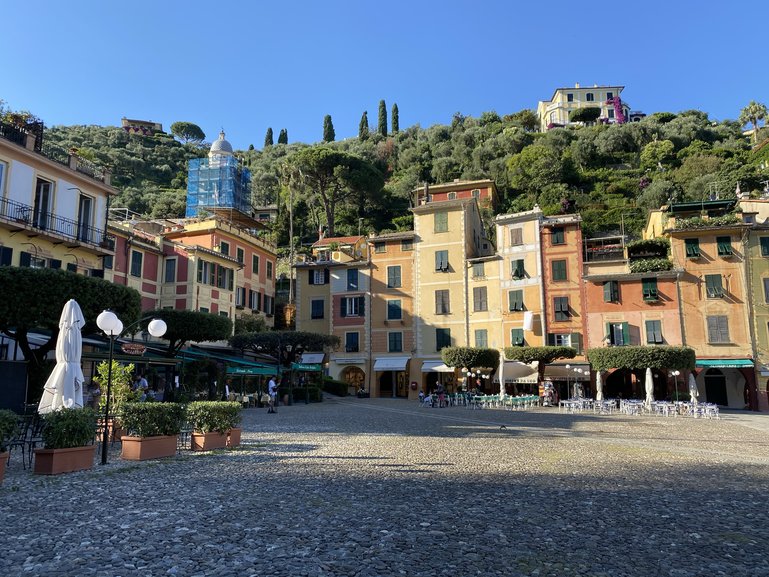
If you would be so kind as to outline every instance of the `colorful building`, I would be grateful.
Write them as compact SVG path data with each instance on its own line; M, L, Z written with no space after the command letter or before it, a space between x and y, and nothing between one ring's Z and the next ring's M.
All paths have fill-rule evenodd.
M540 131L544 132L550 128L575 124L571 119L571 115L574 111L584 108L596 107L600 109L600 115L597 121L608 123L624 123L628 118L631 110L621 99L621 92L625 90L623 86L603 86L581 87L578 83L573 87L556 88L550 100L538 102L537 113L540 124Z

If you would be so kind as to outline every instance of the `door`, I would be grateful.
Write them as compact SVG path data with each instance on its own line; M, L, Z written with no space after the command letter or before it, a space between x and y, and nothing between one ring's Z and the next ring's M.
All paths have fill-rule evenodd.
M710 403L715 403L719 405L728 406L728 399L726 389L726 379L722 372L718 369L709 369L706 373L704 379L705 383L706 401Z
M92 206L93 200L89 197L81 194L79 199L78 220L78 240L85 242L90 242L90 237L92 217Z
M38 178L36 185L33 218L33 226L44 230L48 228L51 207L52 187L52 183Z

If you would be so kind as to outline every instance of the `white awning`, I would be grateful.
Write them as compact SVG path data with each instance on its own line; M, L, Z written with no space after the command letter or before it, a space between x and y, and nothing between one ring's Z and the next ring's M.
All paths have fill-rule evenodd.
M569 369L566 368L566 364L554 364L546 365L544 371L544 377L548 380L581 381L590 382L590 364L571 364ZM578 372L574 369L579 369L583 372Z
M324 361L325 353L303 353L300 362L303 364L322 364Z
M407 364L411 357L380 357L375 360L373 371L401 371L405 370Z
M505 383L537 383L538 375L538 363L527 364L516 361L505 361L503 369ZM499 371L493 376L493 382L499 383Z
M455 369L446 365L441 361L423 361L422 372L430 372L453 373Z

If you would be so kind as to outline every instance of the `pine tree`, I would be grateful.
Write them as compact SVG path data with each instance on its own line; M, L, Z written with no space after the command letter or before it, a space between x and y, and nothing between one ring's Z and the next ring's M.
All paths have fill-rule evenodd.
M377 129L380 134L385 137L387 136L387 114L385 100L380 100L379 104L378 115L378 124Z
M364 111L359 124L359 140L366 140L369 135L369 128L367 115L367 111Z
M323 142L331 142L335 141L335 132L332 120L331 115L327 115L324 117L323 130Z
M394 103L391 110L391 128L392 134L397 134L399 131L399 113L397 103Z
M288 144L288 140L287 129L284 128L280 131L278 139L278 144Z
M264 147L266 148L272 146L274 142L273 141L273 130L270 126L267 130L264 141Z
M255 150L255 148L253 144L250 144L248 150L251 151Z

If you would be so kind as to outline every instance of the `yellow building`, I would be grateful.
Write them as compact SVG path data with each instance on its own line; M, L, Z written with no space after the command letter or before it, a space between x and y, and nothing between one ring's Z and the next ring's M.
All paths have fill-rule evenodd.
M613 100L620 97L623 86L603 86L581 87L578 83L573 87L556 88L550 100L538 102L537 113L542 133L553 126L566 126L574 123L569 119L572 112L582 108L595 107L600 108L599 122L614 123L618 121ZM628 119L630 111L627 105L620 101L620 105L624 118Z

